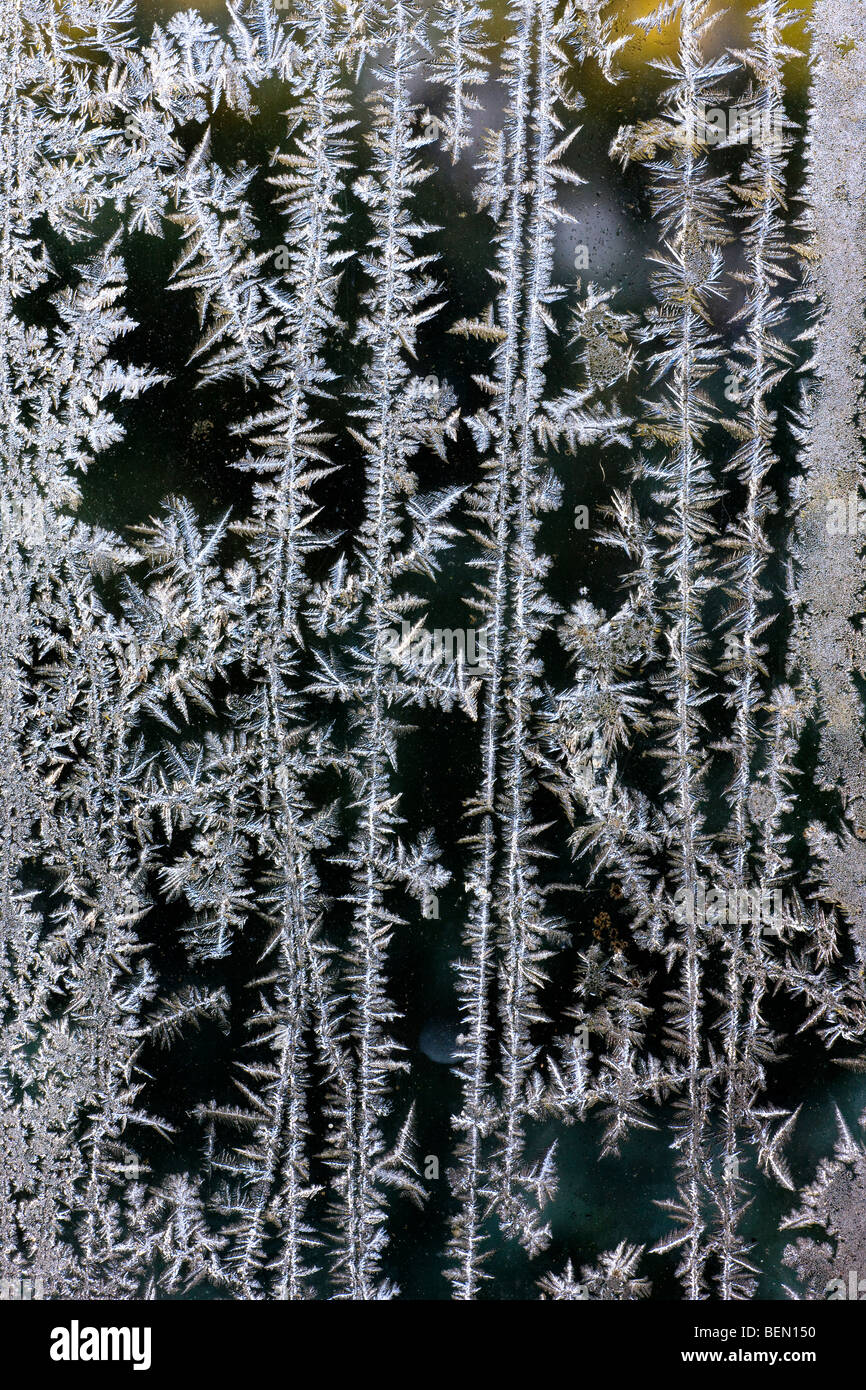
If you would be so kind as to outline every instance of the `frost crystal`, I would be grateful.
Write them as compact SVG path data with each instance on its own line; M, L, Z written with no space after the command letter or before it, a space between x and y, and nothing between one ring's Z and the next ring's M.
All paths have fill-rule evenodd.
M863 356L866 343L866 12L861 0L814 0L803 27L787 0L667 0L637 17L607 0L298 0L179 10L148 30L133 0L0 0L0 1292L29 1286L48 1298L643 1300L676 1281L684 1300L861 1297L866 1155L851 1118L863 1107L866 917ZM771 1210L782 1188L795 1238L780 1257L762 1246L746 1213ZM802 1187L806 1115L820 1143L835 1101L839 1140ZM603 1232L584 1212L598 1175L618 1195Z

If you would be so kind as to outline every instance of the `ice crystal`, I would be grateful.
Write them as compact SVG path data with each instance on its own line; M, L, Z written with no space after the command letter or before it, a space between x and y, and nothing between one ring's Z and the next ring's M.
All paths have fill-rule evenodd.
M863 1264L864 1151L844 1113L866 1067L866 781L863 738L863 312L866 295L866 20L860 0L814 0L804 28L786 0L758 0L735 27L716 0L669 0L634 20L607 0L296 0L244 0L206 18L191 8L146 31L132 0L0 0L0 1286L36 1279L48 1298L386 1299L415 1295L413 1203L438 1234L423 1261L439 1297L498 1298L517 1267L532 1298L632 1302L675 1277L685 1298L753 1299L781 1283L790 1298L846 1297ZM664 1155L658 1214L639 1202L607 1214L604 1238L569 1217L569 1195L600 1166L614 1186L643 1136ZM799 1192L806 1075L828 1065L839 1082L838 1143ZM591 239L605 203L645 209L623 286ZM783 1271L743 1221L776 1188L793 1193ZM627 95L650 44L663 50L637 114ZM450 1066L448 1091L424 1080L437 1060ZM792 1085L786 1049L807 1065Z

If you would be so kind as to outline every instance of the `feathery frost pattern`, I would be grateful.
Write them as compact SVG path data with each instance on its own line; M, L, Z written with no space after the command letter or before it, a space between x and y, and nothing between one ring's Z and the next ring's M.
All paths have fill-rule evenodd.
M860 0L622 3L617 0L254 0L151 20L135 0L0 0L0 1290L34 1280L47 1299L843 1299L863 1260L866 991L866 752L863 741L864 348L866 340L866 13Z

